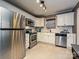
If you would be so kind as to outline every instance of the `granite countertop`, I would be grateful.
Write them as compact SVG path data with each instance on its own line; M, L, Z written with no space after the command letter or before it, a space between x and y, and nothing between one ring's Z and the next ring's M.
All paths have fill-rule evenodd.
M78 56L79 56L79 45L73 44L72 45L73 50L74 49Z

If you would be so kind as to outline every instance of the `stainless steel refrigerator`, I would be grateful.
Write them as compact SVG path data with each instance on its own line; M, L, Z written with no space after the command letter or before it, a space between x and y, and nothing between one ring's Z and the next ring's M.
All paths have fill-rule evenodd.
M23 59L23 58L25 55L25 33L24 29L25 25L25 17L24 16L19 14L20 13L14 12L13 12L5 8L1 7L0 8L0 59Z

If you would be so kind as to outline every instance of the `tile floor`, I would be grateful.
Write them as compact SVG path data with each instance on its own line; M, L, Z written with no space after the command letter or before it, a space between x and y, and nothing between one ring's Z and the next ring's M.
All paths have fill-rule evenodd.
M70 49L62 48L58 47L48 44L42 43L38 43L36 46L31 49L26 51L26 57L23 59L72 59L72 53Z

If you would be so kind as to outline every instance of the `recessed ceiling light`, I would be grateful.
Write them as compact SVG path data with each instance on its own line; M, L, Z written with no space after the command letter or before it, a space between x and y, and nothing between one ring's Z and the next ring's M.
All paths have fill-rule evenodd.
M40 4L40 8L41 6L46 13L47 9L46 11L46 5L45 5L43 0L36 0L36 2Z
M43 11L44 10L47 8L43 7Z
M43 7L43 4L41 2L40 7Z
M36 0L37 3L40 3L40 0Z

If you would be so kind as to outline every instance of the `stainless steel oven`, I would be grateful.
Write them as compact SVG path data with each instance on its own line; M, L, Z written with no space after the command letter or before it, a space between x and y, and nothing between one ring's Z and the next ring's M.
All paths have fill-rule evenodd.
M30 33L29 45L29 48L31 48L37 44L37 33Z

